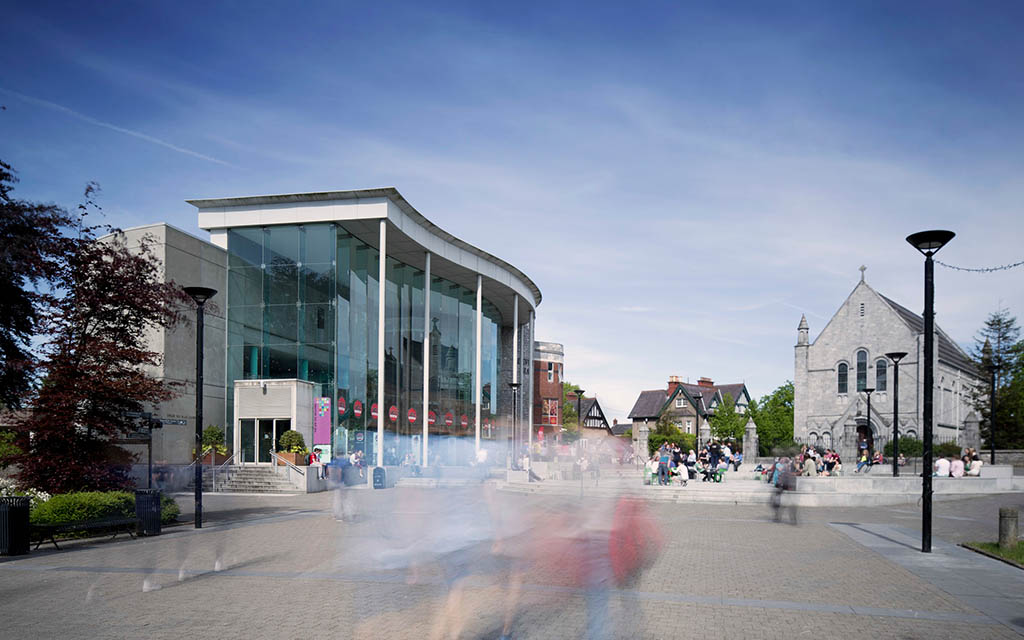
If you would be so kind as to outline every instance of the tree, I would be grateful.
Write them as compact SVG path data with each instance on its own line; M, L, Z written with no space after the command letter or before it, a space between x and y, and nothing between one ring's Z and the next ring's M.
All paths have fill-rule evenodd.
M0 407L18 409L34 381L37 359L31 348L32 337L38 333L40 321L51 296L48 284L60 271L61 259L69 250L72 241L66 234L77 227L76 218L58 206L33 203L13 198L11 193L17 180L10 165L0 161L0 298L3 302L0 306Z
M153 252L151 239L145 237L136 251L128 249L119 230L104 239L95 239L95 228L81 227L50 283L54 294L40 324L44 332L41 364L42 382L28 398L29 412L15 422L16 446L23 452L10 459L20 467L18 476L22 484L55 493L122 488L131 485L127 472L132 457L115 442L137 428L137 421L124 415L171 398L175 394L167 384L150 376L145 369L161 364L161 355L147 347L147 335L154 329L172 327L186 318L181 311L188 298L176 284L160 282L160 264ZM85 194L89 199L96 191L91 185Z
M735 402L731 394L726 393L723 397L723 402L719 404L714 413L709 420L711 431L714 437L722 440L727 439L742 440L747 417L737 412Z
M1020 329L1014 316L1005 307L991 313L975 337L975 343L971 354L985 383L974 389L973 402L982 420L980 432L986 443L990 442L991 409L990 386L991 366L995 364L996 370L995 394L996 398L995 435L996 445L1001 448L1015 448L1024 446L1024 341L1020 341ZM991 350L986 353L984 346L987 341Z
M576 430L579 425L579 419L576 408L576 393L581 389L578 385L568 382L562 382L562 423L564 428L571 431Z
M686 451L696 446L696 436L693 434L684 434L671 420L667 414L663 414L658 420L653 431L649 433L648 438L649 455L653 454L663 443L677 443Z
M760 449L762 454L770 452L774 447L783 445L792 442L794 434L794 386L792 381L788 381L770 393L750 405L751 416L756 424Z

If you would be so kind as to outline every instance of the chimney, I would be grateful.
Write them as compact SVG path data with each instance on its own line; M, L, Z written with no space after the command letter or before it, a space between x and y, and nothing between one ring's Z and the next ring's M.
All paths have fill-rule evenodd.
M617 419L613 419L613 426L616 426L618 423Z
M714 386L712 379L705 377L700 377L698 380L698 385L701 387L706 387L710 388Z
M680 383L680 379L679 376L672 375L674 376L669 376L668 383L668 388L667 392L670 397L673 394Z

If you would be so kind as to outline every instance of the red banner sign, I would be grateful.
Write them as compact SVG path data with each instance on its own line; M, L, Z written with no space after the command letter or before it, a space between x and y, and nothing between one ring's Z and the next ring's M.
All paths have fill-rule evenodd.
M436 415L434 411L429 411L428 414L428 424L430 425L434 425L436 421Z
M447 426L451 426L454 422L454 418L453 413L449 412L445 414L445 423Z
M389 409L389 413L388 414L389 418L392 422L396 422L399 414L396 406L392 405Z
M353 415L358 418L362 415L363 411L363 404L358 400L353 403Z
M414 408L410 408L407 414L408 420L410 424L415 424L417 417L417 413Z
M465 428L466 427L468 426L468 419L467 417L464 413L461 417L461 426Z
M373 403L371 406L370 414L372 419L377 419L378 415L378 407L377 403Z
M345 398L339 395L337 402L337 408L339 415L343 415L346 411L347 407Z

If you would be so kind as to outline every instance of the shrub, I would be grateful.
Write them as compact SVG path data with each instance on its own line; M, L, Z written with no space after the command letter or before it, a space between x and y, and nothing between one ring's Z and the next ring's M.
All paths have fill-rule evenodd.
M0 497L26 497L30 498L32 508L47 501L51 498L50 494L33 488L22 489L13 479L7 478L0 478Z
M696 435L682 433L677 431L675 434L665 434L654 432L650 433L648 437L648 455L653 455L660 447L664 443L678 443L683 452L687 452L691 449L696 449Z
M84 521L108 517L124 516L131 517L135 515L135 498L134 493L122 491L112 492L80 492L54 495L46 502L33 507L30 513L30 522L34 524L49 524ZM181 510L171 496L161 495L161 521L166 524L175 522Z
M281 435L278 442L278 451L282 452L297 453L306 453L307 449L302 434L294 430L288 430Z
M961 446L954 442L944 442L934 447L934 455L936 458L950 456L959 457L961 452Z
M904 456L909 458L922 456L923 452L923 441L913 438L905 438L901 437L899 440L899 447L900 451ZM893 446L891 441L884 445L883 453L886 458L891 458L893 454Z
M175 522L180 514L180 508L172 497L164 494L161 497L161 520L162 524L169 524Z
M124 491L114 491L112 492L81 492L53 495L50 500L40 505L31 511L30 520L33 524L47 524L82 521L115 516L134 516L134 494Z

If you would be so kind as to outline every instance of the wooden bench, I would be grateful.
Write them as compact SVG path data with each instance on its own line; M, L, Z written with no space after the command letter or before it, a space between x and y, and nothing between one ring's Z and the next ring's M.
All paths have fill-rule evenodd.
M61 550L56 540L56 535L73 532L106 529L113 529L112 539L123 530L128 532L131 537L135 538L135 530L138 525L138 519L133 516L114 516L76 522L31 525L31 533L39 537L35 548L37 551L42 543L50 540L56 549Z

